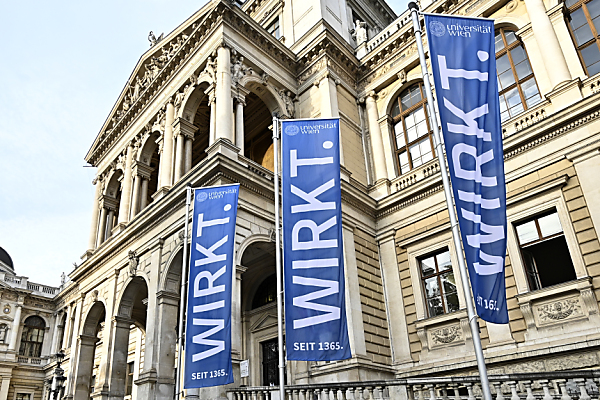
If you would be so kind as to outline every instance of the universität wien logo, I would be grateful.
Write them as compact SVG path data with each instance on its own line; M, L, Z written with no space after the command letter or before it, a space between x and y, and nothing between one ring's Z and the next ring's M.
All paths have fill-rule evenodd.
M293 136L299 133L299 127L296 125L287 125L285 129L285 134L290 135L288 136Z
M439 37L443 36L444 35L446 31L443 23L442 23L438 21L431 21L429 24L429 29L432 35Z
M208 194L205 192L201 192L196 196L196 200L199 202L202 202L206 200L208 198Z

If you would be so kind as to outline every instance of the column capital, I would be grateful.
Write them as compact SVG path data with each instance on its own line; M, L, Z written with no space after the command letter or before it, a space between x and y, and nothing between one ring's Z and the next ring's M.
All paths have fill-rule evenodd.
M188 138L192 138L193 140L195 134L199 129L197 126L184 119L180 117L176 119L173 125L174 132L174 136L182 135Z
M153 168L149 166L139 162L135 161L132 168L133 170L133 176L139 176L145 179L149 180L152 172L153 172Z

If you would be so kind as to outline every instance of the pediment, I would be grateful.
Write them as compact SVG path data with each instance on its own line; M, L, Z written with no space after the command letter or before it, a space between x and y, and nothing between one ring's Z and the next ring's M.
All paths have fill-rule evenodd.
M273 314L267 313L259 318L250 328L251 332L254 332L277 326L277 316Z

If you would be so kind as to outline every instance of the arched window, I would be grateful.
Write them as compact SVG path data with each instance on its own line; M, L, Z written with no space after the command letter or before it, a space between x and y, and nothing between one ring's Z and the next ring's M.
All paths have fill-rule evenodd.
M30 357L40 357L41 353L45 330L45 323L43 319L37 316L30 316L25 321L22 334L19 352L19 355Z
M495 44L498 83L501 117L502 123L538 103L542 100L538 89L528 57L523 45L517 37L514 31L509 29L502 28L496 31Z
M396 151L396 158L398 165L400 174L407 172L434 158L432 131L430 127L428 114L426 108L426 101L422 84L418 83L408 88L402 92L393 103L392 110L392 116L394 127Z
M569 12L568 20L570 31L581 61L585 67L588 76L594 75L600 72L600 32L599 34L600 23L600 0L593 0L589 1L583 0L564 0Z

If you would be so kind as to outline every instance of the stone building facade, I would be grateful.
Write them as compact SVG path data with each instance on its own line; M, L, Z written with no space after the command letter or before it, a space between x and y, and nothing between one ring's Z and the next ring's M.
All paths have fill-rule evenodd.
M70 282L53 300L54 312L64 315L65 397L76 399L173 399L186 185L203 186L236 183L241 185L236 235L232 328L235 386L266 386L277 383L272 354L276 335L273 179L272 113L284 118L340 117L341 125L341 164L347 317L353 358L338 362L288 362L286 380L291 385L428 376L475 375L476 365L457 265L457 250L453 244L422 88L422 80L409 13L397 16L383 0L302 1L249 0L242 4L213 0L165 37L151 37L151 47L141 58L85 159L98 169L89 243L81 264L70 275ZM510 323L504 326L479 322L489 373L545 372L597 368L600 346L600 244L597 231L600 224L600 37L594 23L600 0L422 0L423 11L494 18L496 26L496 44L506 168L508 229L506 280ZM226 397L226 387L200 391L200 398ZM249 359L249 377L239 377L239 362Z

